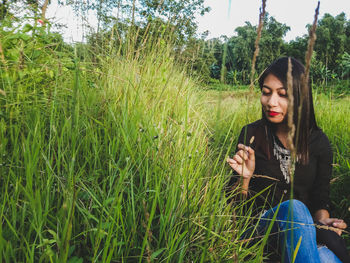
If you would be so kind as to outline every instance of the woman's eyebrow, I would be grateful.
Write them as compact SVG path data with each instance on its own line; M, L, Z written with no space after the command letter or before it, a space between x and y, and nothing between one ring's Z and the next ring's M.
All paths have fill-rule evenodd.
M262 88L266 88L270 90L272 90L272 88L268 87L270 86L265 85L264 84ZM288 90L284 87L281 87L277 88L277 90L282 90L280 89L284 90Z

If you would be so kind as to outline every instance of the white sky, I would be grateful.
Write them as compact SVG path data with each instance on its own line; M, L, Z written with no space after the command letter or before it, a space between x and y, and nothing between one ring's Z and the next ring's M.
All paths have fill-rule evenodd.
M199 33L209 30L210 32L209 38L224 35L231 36L235 34L234 29L240 26L244 25L245 21L249 21L254 25L258 24L259 8L262 2L259 0L231 0L231 5L229 0L205 0L205 5L211 7L211 11L202 17L198 17ZM312 23L314 15L314 11L317 5L317 0L267 0L266 7L266 11L278 21L287 24L291 29L287 34L285 38L286 42L307 33L305 26ZM63 31L64 39L69 42L82 41L83 37L83 31L87 31L87 27L83 30L82 26L87 21L82 21L76 17L70 7L59 7L56 0L52 0L47 12L47 18L54 18L54 21L67 25L67 29ZM346 13L347 19L350 19L350 0L321 0L320 7L320 19L325 13L329 13L334 16L344 12ZM88 21L93 28L96 28L97 22L93 12L89 12Z
M90 14L88 21L83 21L75 15L71 7L67 6L58 6L58 0L52 0L47 10L46 17L48 19L52 22L60 23L66 26L66 29L62 29L63 36L65 41L70 42L78 42L83 41L83 32L89 30L82 25L89 23L93 28L97 28L97 21L96 17L92 11Z
M231 7L229 11L230 0L205 0L205 4L213 9L204 16L198 18L199 26L199 32L210 31L209 37L218 37L222 35L231 36L235 34L234 29L240 26L244 25L245 21L249 21L254 25L258 25L259 11L261 4L261 0L231 0ZM315 9L317 5L317 0L266 0L266 11L279 22L287 24L290 28L285 38L286 42L299 36L307 34L306 25L312 23L314 18ZM329 13L334 16L344 12L348 20L350 19L350 0L320 0L320 11L319 20L325 13Z

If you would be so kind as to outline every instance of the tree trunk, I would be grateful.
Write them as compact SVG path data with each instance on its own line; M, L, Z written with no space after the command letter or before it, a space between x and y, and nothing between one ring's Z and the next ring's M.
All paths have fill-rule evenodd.
M49 0L45 0L45 1L41 9L42 9L42 10L41 18L44 22L46 18L46 13L49 2Z

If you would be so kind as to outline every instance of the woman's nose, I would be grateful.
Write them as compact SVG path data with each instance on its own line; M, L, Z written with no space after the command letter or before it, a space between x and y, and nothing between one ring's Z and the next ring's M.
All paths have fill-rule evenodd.
M270 107L274 106L278 106L278 95L276 94L272 94L270 97L269 102L268 100L268 104Z

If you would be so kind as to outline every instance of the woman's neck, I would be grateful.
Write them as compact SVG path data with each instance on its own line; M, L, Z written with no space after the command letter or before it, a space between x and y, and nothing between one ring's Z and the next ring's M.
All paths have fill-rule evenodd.
M277 127L276 128L275 133L278 138L283 145L286 149L289 149L288 142L288 138L287 140L289 129L288 125L284 124L279 124L275 126Z
M289 129L288 125L283 123L284 124L280 123L282 124L276 124L275 128L276 126L275 132L276 130L276 136L277 134L284 135L288 135Z

